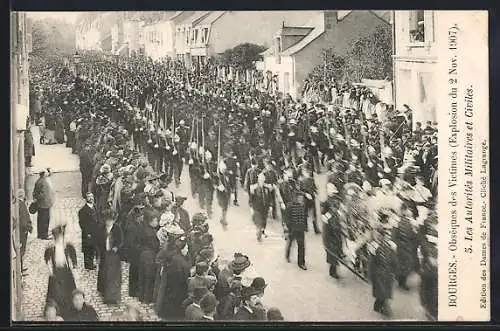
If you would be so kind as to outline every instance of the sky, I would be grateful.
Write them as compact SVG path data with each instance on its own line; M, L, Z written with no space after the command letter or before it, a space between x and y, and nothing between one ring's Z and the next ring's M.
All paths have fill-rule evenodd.
M38 20L46 18L62 19L65 20L70 23L75 23L75 21L79 13L80 12L27 12L27 16L35 20Z

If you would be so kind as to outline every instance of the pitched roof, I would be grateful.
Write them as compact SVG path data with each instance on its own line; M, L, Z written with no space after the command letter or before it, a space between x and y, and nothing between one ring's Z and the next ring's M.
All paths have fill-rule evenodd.
M279 29L277 36L278 35L285 36L306 36L315 28L311 27L307 27L303 26L304 27L287 26L284 26Z
M209 25L213 23L227 12L225 11L213 11L211 12L195 23L192 24L194 25Z
M210 11L196 11L194 14L186 18L186 19L177 23L180 25L190 25L194 26L195 25L202 19L211 13Z
M281 53L281 55L286 56L292 55L298 52L304 48L309 44L322 35L325 31L324 27L316 27L306 36L294 45L285 50Z

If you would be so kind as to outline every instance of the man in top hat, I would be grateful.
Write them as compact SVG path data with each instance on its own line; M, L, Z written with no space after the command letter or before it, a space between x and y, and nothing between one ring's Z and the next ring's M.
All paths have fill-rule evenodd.
M307 216L305 212L305 208L304 195L296 191L295 191L289 204L286 209L286 215L287 227L289 230L289 239L287 243L285 256L287 261L290 262L290 254L291 246L294 241L297 241L298 249L298 254L297 263L299 267L304 270L308 270L305 263L305 232L307 228Z

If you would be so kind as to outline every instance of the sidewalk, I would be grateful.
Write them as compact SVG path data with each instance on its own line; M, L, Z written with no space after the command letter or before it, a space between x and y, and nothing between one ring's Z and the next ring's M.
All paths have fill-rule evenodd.
M51 168L53 173L62 172L75 171L79 171L79 160L78 155L71 153L71 149L64 144L50 145L43 145L39 143L40 139L40 134L38 125L31 128L35 147L35 155L32 160L33 167L29 168L30 174L35 174L39 173L41 169L47 168Z

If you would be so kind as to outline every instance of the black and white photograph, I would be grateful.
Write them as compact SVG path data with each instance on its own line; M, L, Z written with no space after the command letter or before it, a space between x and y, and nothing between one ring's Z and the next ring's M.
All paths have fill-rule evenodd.
M89 322L252 322L433 321L438 320L438 232L448 239L448 232L438 231L438 140L449 138L438 134L439 64L437 33L441 12L430 10L283 10L275 11L159 11L11 12L11 99L13 118L11 141L12 263L12 321Z

